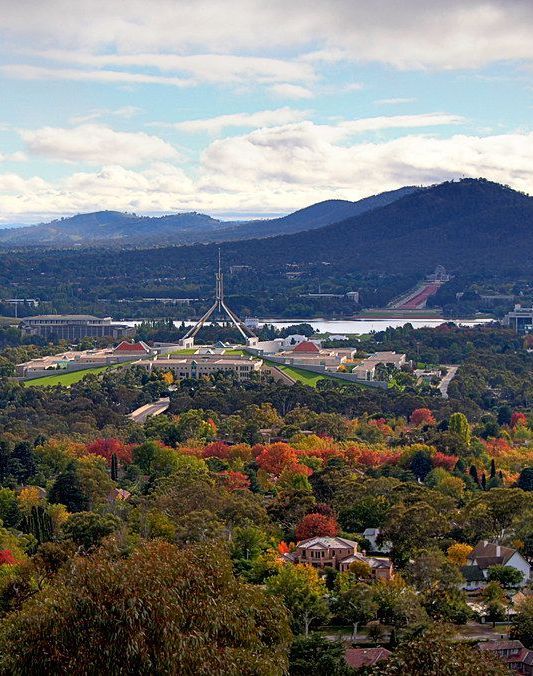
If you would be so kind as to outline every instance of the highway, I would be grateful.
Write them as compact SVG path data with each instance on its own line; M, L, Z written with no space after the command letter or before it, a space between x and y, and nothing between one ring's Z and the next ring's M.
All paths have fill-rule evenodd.
M169 397L164 397L153 403L143 405L128 415L129 418L134 421L140 423L144 423L149 415L155 416L165 412L169 407L170 401Z

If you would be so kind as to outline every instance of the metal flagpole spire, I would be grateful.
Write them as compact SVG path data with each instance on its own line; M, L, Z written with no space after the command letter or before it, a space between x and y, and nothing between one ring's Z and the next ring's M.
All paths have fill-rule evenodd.
M243 323L240 319L226 304L224 298L224 291L223 276L221 262L221 250L219 247L218 252L218 270L215 274L216 281L215 300L213 304L194 326L193 325L181 340L185 340L191 338L193 339L205 323L213 314L217 309L221 314L225 313L232 323L238 330L245 340L256 337L253 331Z

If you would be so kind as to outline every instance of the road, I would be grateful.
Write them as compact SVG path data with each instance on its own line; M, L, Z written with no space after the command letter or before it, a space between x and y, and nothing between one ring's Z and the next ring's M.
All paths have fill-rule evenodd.
M457 366L450 366L448 365L444 367L447 369L447 373L441 381L438 387L441 392L442 397L446 399L448 398L448 388L451 381L454 378L459 367Z
M131 413L127 416L132 420L139 423L144 423L149 415L153 415L154 416L159 415L164 412L169 408L170 400L168 397L164 397L153 403L143 405Z

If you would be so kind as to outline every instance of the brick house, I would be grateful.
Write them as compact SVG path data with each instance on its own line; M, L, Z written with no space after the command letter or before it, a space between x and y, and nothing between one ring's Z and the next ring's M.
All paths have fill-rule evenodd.
M389 558L373 557L367 557L365 552L358 552L358 543L341 537L312 537L297 543L296 549L287 558L295 563L306 564L319 568L332 567L342 572L347 571L352 563L361 562L370 566L372 577L377 580L381 579L388 580L392 578L394 574L392 563Z

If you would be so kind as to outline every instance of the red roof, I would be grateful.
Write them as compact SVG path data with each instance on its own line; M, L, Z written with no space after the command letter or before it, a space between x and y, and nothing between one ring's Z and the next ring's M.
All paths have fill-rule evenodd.
M114 352L137 353L147 353L149 350L146 345L142 342L136 343L130 343L127 341L122 341L114 350Z
M310 341L303 341L294 347L293 352L317 353L320 351L317 345Z
M346 650L345 659L349 666L356 669L369 666L373 666L377 663L388 659L392 653L387 649L380 647L374 648L350 648Z

